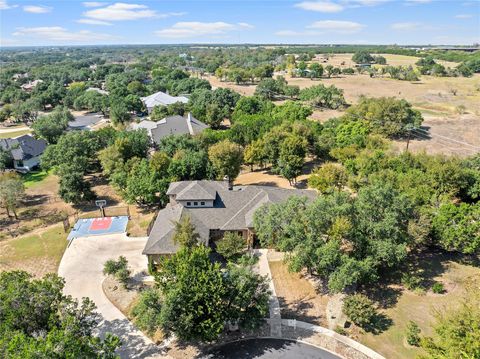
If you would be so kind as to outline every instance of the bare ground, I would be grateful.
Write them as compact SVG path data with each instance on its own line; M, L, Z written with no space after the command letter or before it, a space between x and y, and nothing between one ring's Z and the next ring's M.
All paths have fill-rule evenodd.
M326 316L326 310L329 299L329 296L317 294L312 284L299 273L292 273L288 271L287 266L283 261L270 261L269 264L276 293L280 303L282 318L291 319L296 319L324 326L328 326L328 322Z

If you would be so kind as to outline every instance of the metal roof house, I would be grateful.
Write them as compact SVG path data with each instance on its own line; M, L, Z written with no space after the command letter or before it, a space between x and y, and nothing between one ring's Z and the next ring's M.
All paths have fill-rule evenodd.
M146 129L150 137L155 144L159 144L160 140L165 137L171 135L183 135L188 134L193 136L200 133L209 126L193 117L189 112L186 117L176 115L167 117L157 122L146 120L131 125L131 129Z
M229 231L237 232L242 235L248 245L252 245L254 240L253 223L254 212L264 204L281 202L292 196L305 196L311 199L316 198L316 192L311 190L289 189L258 185L238 186L231 186L228 180L220 181L191 181L171 182L167 192L170 200L166 207L159 212L151 229L148 240L143 251L151 263L156 263L161 258L175 253L180 248L173 240L176 222L180 221L183 217L188 216L200 237L200 241L207 245L211 245L218 239L223 237L224 232Z
M172 96L166 93L160 91L158 92L146 97L142 97L141 99L147 109L148 113L152 113L151 112L155 106L167 106L179 102L184 103L188 103L188 98L184 96Z
M23 135L15 138L0 139L0 148L10 153L13 159L14 167L18 172L29 172L40 164L40 157L47 147L47 142L43 139L36 139L29 135Z

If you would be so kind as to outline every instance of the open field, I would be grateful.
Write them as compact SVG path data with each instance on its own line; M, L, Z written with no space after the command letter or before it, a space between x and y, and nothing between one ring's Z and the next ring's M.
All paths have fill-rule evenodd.
M337 67L345 68L350 67L354 67L355 63L351 60L354 53L344 53L342 54L334 54L333 56L329 54L328 59L323 55L319 55L311 62L320 62L323 66L330 65ZM386 58L387 62L387 65L394 66L412 66L416 67L415 64L420 58L420 57L409 56L405 55L391 54L371 54L374 56L378 56L380 55ZM456 67L458 63L439 60L435 61L447 67Z
M480 73L469 78L459 77L444 77L422 76L420 81L412 83L407 81L394 80L387 77L377 77L371 78L366 74L354 74L316 80L304 78L293 78L287 74L285 77L290 85L296 85L302 88L323 84L327 86L334 85L344 91L344 95L348 103L355 104L361 96L377 97L384 96L405 99L424 114L424 130L428 130L427 136L421 136L422 132L413 138L410 147L412 151L420 151L424 150L430 153L440 153L466 156L480 151ZM232 89L243 95L250 96L254 94L256 85L239 85L228 82L222 82L213 76L206 77L211 83L213 87L223 87ZM340 117L343 111L331 110L315 110L311 118L322 123L332 117ZM396 65L414 64L419 58L409 56L397 55L385 55L389 63ZM347 60L351 61L351 54L337 54L322 65L330 63L338 67L344 61L348 68ZM404 148L405 143L397 142L397 148ZM454 66L456 63L449 63L448 66Z
M440 255L433 255L429 258L424 258L422 266L428 273L428 280L442 282L446 290L446 294L438 294L428 291L424 294L410 291L400 291L394 286L389 286L387 291L383 291L383 295L389 292L393 294L386 301L393 300L394 304L386 308L383 313L393 320L393 325L381 334L376 335L365 333L358 335L358 340L388 358L395 358L404 359L411 358L420 353L419 349L408 346L404 341L406 326L410 320L415 321L421 329L423 334L432 335L432 326L435 322L435 311L440 311L460 305L461 301L464 297L465 285L468 280L474 278L480 279L480 267L463 264L459 261L454 261Z
M38 277L41 277L46 274L52 272L56 272L62 256L67 244L66 238L67 234L64 231L62 225L56 225L48 228L36 231L31 234L15 238L0 241L0 271L9 270L25 270Z

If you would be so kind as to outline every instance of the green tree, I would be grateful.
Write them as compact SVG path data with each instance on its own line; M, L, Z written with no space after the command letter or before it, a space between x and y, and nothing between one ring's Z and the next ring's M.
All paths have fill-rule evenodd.
M318 63L314 62L309 65L310 75L311 78L321 78L324 70L322 65Z
M312 106L319 107L329 108L333 109L337 109L345 106L346 102L343 95L343 90L337 88L333 85L327 87L321 84L300 90L300 96L299 96L302 101L308 101Z
M280 154L278 163L278 167L280 174L288 180L290 184L295 183L297 178L301 173L304 164L304 160L306 153L307 141L299 136L295 135L289 135L281 144L280 150Z
M61 167L61 171L59 173L60 178L59 183L59 195L65 202L70 203L77 204L93 199L95 195L91 190L91 186L84 178L84 174L78 166L74 165L66 165Z
M243 149L238 145L226 140L225 140L210 147L208 151L208 156L218 177L221 179L227 176L231 182L238 176L243 160Z
M6 358L29 358L33 357L56 358L99 358L110 359L117 358L115 351L121 344L120 339L108 333L103 340L94 333L101 319L95 312L95 304L87 298L83 298L80 304L69 296L63 295L64 280L54 274L49 274L41 279L35 279L28 273L21 271L0 273L0 340L0 356Z
M195 228L191 222L191 218L188 216L184 216L181 220L175 223L175 231L173 237L173 242L185 248L191 248L195 247L199 245L200 236L195 230Z
M314 170L308 180L309 186L318 190L323 193L328 193L334 190L340 191L346 183L348 179L348 175L347 172L342 165L334 163L326 163Z
M373 62L375 60L368 52L364 51L357 51L352 57L352 61L358 64L362 64L369 63Z
M16 209L21 200L24 196L25 190L23 182L19 176L15 173L0 173L0 207L5 208L7 212L7 216L11 217L10 216L10 210L17 220L17 213Z
M68 122L74 119L73 115L66 109L62 108L57 108L49 115L45 116L41 116L36 120L32 126L34 133L37 137L44 138L47 142L51 144L55 144L67 128L68 126Z
M226 232L223 237L223 238L215 242L216 247L216 251L220 254L227 260L233 260L237 258L245 251L246 246L246 242L244 238L239 234L235 232Z
M373 325L376 317L377 316L377 312L373 302L369 298L362 294L356 294L345 297L343 305L343 311L348 318L354 323L362 328L367 329Z
M440 246L447 250L453 250L468 254L478 254L480 251L480 203L472 204L462 203L458 205L451 203L441 205L433 219L432 225L434 234Z
M390 137L402 136L406 134L409 128L418 128L423 121L422 115L419 111L412 108L411 104L404 100L398 100L394 98L388 98L384 97L376 98L372 98L362 97L358 103L348 109L345 115L347 119L355 121L361 120L365 122L373 132Z
M459 306L444 312L437 312L434 327L435 336L431 337L429 336L421 338L420 345L427 354L418 356L423 359L433 358L444 359L456 358L465 359L478 358L480 354L480 294L478 282L470 281L467 285L467 292L464 299Z

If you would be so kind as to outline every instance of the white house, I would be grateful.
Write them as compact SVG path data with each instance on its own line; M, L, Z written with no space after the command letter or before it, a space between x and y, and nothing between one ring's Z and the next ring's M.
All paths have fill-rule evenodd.
M184 103L188 103L188 98L183 96L171 96L168 94L160 91L151 95L146 97L142 97L141 99L147 109L148 113L152 113L151 112L155 106L167 106L179 102Z

